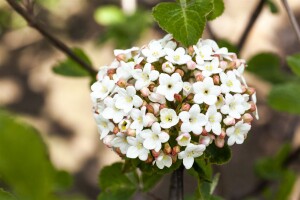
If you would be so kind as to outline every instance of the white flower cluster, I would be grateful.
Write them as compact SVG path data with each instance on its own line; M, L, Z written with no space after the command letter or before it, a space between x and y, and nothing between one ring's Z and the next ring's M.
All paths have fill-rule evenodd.
M114 50L116 58L109 66L101 67L97 77L98 81L91 86L92 91L91 96L94 103L95 116L101 136L105 144L114 149L120 156L134 159L137 158L148 163L153 163L159 168L169 167L178 160L183 160L184 166L188 169L192 167L194 159L202 155L208 145L214 142L217 147L222 148L225 142L230 145L243 143L251 127L252 113L257 117L255 90L247 86L242 74L246 65L244 61L237 58L236 54L228 52L227 48L221 48L212 40L200 40L197 44L186 49L177 45L170 34L159 40L154 40L140 49L135 47L127 50Z

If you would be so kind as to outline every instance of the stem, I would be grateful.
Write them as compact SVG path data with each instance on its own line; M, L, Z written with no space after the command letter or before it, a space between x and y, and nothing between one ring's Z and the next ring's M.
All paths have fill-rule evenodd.
M169 195L169 200L183 200L183 175L184 167L182 164L179 168L172 173L170 186Z
M241 51L247 39L250 32L253 27L253 26L262 10L264 5L266 1L267 0L260 0L260 1L257 6L255 10L254 10L242 35L237 46L239 52Z
M290 21L293 27L296 34L297 38L300 44L300 29L298 24L296 20L296 18L289 5L287 1L288 0L282 0L282 2L288 15Z
M88 64L79 57L65 44L60 40L54 36L50 34L47 30L45 30L43 26L34 18L33 13L31 13L33 9L32 10L28 10L24 9L21 5L14 0L6 0L9 5L19 14L26 20L29 26L35 29L48 40L51 44L64 53L73 60L81 66L90 73L91 76L95 76L97 72L97 71L93 69L93 67ZM27 7L31 7L28 4Z

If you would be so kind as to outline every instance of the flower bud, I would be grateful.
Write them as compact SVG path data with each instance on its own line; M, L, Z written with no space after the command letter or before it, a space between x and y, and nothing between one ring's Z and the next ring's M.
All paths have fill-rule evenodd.
M173 156L177 155L180 151L180 147L177 145L178 146L174 146L172 149L172 154Z
M119 128L116 126L115 126L113 130L113 133L116 134L120 132Z
M194 96L195 95L191 93L191 94L188 95L186 99L189 100L193 100Z
M191 105L187 103L183 103L181 109L183 111L189 111L191 106L189 106Z
M250 103L250 112L255 112L256 110L256 104L252 101L248 103Z
M177 69L176 68L175 73L178 73L182 78L184 75L184 71L180 69Z
M174 99L178 102L182 102L182 96L179 94L174 94Z
M149 103L148 105L147 103L146 108L149 114L150 113L154 114L154 109Z
M134 69L142 69L142 65L138 64L137 63L134 67Z
M149 89L152 93L154 91L155 85L153 83L149 85Z
M246 123L251 123L253 120L253 116L249 113L245 113L242 117L243 121Z
M223 137L223 139L219 137L217 137L214 141L216 146L220 148L223 148L225 141Z
M152 155L155 159L156 158L160 155L160 152L156 152L155 150L151 150Z
M250 95L253 95L256 91L254 88L250 87L248 87L246 93Z
M113 74L117 73L116 72L116 69L108 69L107 73L108 75Z
M177 159L177 156L171 156L172 160L172 163L176 163Z
M206 129L203 129L201 135L206 136L208 135L208 131L207 133Z
M144 162L148 163L152 163L153 162L153 158L150 153L149 155L148 153L148 157L146 161Z
M166 104L162 104L159 106L159 110L162 110L163 108L167 108Z
M171 72L172 74L175 70L175 68L171 62L166 62L162 64L162 71L163 71L170 74Z
M120 54L116 56L116 59L120 62L121 61L125 61L126 57L126 55L124 54Z
M197 64L193 61L188 61L187 64L187 68L190 70L194 70L196 68Z
M229 64L225 61L220 61L220 65L219 63L220 68L223 68L221 69L226 70L228 65Z
M153 108L154 112L154 116L155 115L159 114L159 110L160 104L156 103L150 103L150 104Z
M225 125L229 126L233 126L235 123L235 119L233 117L227 116L223 121Z
M157 118L151 113L147 113L144 118L144 122L143 122L145 127L149 127L152 126L153 123L157 121Z
M189 55L193 55L193 54L195 51L193 47L194 46L189 46L188 49L188 53Z
M242 86L242 93L245 93L247 91L247 87L243 85Z
M226 135L225 129L222 129L221 133L218 137L221 139L224 139Z
M163 150L165 154L171 154L172 150L172 149L169 143L165 143L164 145L164 149Z
M220 83L220 79L219 75L213 75L213 81L215 85L219 85Z
M230 63L229 61L227 68L230 69L235 69L236 67L236 62L232 61Z
M130 136L135 137L136 135L136 130L130 129L130 127L127 131L127 135Z
M142 104L142 106L146 106L145 107L149 104L144 100Z
M126 81L122 79L120 79L117 83L118 86L122 88L125 88L126 86Z
M150 90L146 87L143 88L139 91L141 91L141 95L144 97L148 97L150 94Z
M201 74L203 73L197 73L199 74L195 75L195 78L197 82L203 81L205 77Z
M200 135L199 140L199 144L205 144L203 145L207 146L211 143L212 139L208 136L204 136Z

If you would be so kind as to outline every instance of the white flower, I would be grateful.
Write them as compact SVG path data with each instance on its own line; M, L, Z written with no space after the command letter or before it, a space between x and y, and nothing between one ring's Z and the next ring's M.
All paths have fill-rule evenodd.
M184 82L183 85L183 95L185 96L189 95L192 91L192 84L189 82Z
M171 63L181 65L185 64L192 59L191 58L188 54L187 56L185 49L181 47L180 47L178 48L174 51L173 49L166 48L165 51L167 53L166 60L170 61Z
M158 86L156 91L157 93L165 96L167 100L172 101L174 100L174 94L178 94L182 89L183 87L183 83L181 77L178 73L175 73L170 76L168 74L162 73L161 73L159 77L159 81L160 85Z
M183 159L183 163L186 169L190 169L192 166L194 162L194 158L201 156L206 148L206 146L202 144L196 145L195 145L191 143L187 145L186 149L178 154L178 158L181 159Z
M135 158L139 157L139 159L143 161L147 160L149 152L149 150L145 148L144 149L143 143L144 139L139 136L135 137L128 136L130 137L127 137L127 141L129 145L131 145L128 149L126 155L129 158Z
M248 123L243 123L243 121L241 120L233 126L226 129L226 133L229 138L228 139L228 145L233 145L234 143L241 144L243 143L245 138L247 134L251 128L251 125L247 124Z
M112 79L111 81L107 75L102 81L98 81L94 83L91 87L92 92L91 95L92 99L99 99L103 100L106 96L107 97L110 92L114 89L115 85L114 81Z
M104 103L106 106L102 113L103 117L107 119L113 119L114 123L119 123L123 118L126 114L123 109L118 109L115 105L116 100L118 97L117 93L113 98L109 97L105 98Z
M206 136L200 135L199 140L199 144L203 144L203 145L207 146L212 143L213 139L212 137L208 136Z
M245 109L244 105L245 101L244 97L240 94L230 95L232 94L227 93L225 96L225 100L226 104L221 107L221 111L223 114L227 114L232 117L237 119L241 118L241 113L242 115L245 111Z
M108 135L103 138L103 143L109 147L111 148L112 146L112 142L113 140L116 136L113 134L109 135Z
M130 62L126 63L122 61L120 62L120 66L116 69L116 73L113 77L115 82L116 82L121 79L126 80L127 80L132 77L132 73L134 70L135 63L134 62Z
M191 137L189 133L181 133L176 139L179 145L182 146L186 146L190 143Z
M214 55L218 55L222 58L229 59L227 60L232 60L231 56L235 54L227 51L229 50L225 47L223 47L215 51Z
M150 100L151 101L155 103L165 104L166 103L166 99L165 99L164 95L159 94L155 92L152 92L148 97Z
M202 81L204 82L197 82L193 84L193 89L195 93L194 100L195 103L200 104L204 102L205 103L209 105L214 105L217 101L217 96L221 93L221 89L219 86L215 86L211 77L207 77Z
M153 81L157 80L158 76L159 76L159 72L155 70L151 70L151 64L147 63L144 67L142 71L142 69L135 69L133 73L133 77L137 80L135 83L135 87L137 90L141 90L144 87L148 87L150 85L151 81Z
M203 65L205 61L210 60L211 60L214 58L210 55L212 55L212 48L210 46L206 45L204 45L199 48L195 45L193 47L195 51L196 55L196 61L198 65Z
M126 61L132 58L133 58L133 53L137 52L139 49L138 47L132 47L132 48L124 50L120 49L118 49L114 50L114 55L117 56L122 55L124 56Z
M174 72L175 70L175 68L171 62L166 62L162 64L162 71L163 71L170 74Z
M219 49L218 45L214 40L208 39L202 40L204 39L200 39L198 43L197 42L197 46L202 46L207 45L211 47L214 51L217 51Z
M120 148L120 150L122 154L126 154L129 147L129 146L126 135L122 133L117 133L115 138L113 139L111 143L114 148Z
M212 131L214 134L219 135L221 134L221 125L222 117L221 113L218 112L215 106L210 106L207 111L206 113L207 123L205 127L205 130L209 132Z
M96 77L98 81L102 81L104 78L105 77L107 76L107 72L109 68L108 66L104 66L100 68L97 74L97 77Z
M153 164L156 163L156 164L159 169L163 169L165 166L169 168L172 164L172 160L171 156L168 155L162 152L160 152L160 154L155 160L153 163Z
M164 53L163 48L160 42L158 41L151 41L148 46L149 47L142 50L142 54L147 58L147 62L150 63L152 63L158 61L161 57L165 56L165 51Z
M131 122L129 120L126 119L122 120L118 125L118 129L119 127L120 132L126 132L129 128L131 124Z
M163 108L160 112L160 117L161 121L160 123L161 127L166 129L169 128L170 128L175 125L179 122L179 118L176 113L175 110L166 108Z
M188 132L192 131L194 134L198 135L202 133L203 127L207 122L205 115L200 112L201 110L199 105L198 104L194 104L190 109L189 111L184 111L179 114L179 117L183 123L182 123L181 127L181 131L184 132Z
M222 93L226 93L231 92L240 93L242 92L241 83L236 77L236 76L233 71L228 71L226 74L222 72L221 74L220 72L220 79L222 83L221 86Z
M95 117L98 127L100 133L100 137L101 141L105 136L107 136L109 132L113 131L114 127L114 124L107 119L103 118L104 117L100 114L101 115L95 115Z
M118 91L119 96L118 97L116 100L115 106L120 109L123 109L126 113L130 112L133 107L139 107L142 105L143 101L137 94L136 96L136 91L134 87L132 86L128 86L126 89L120 88Z
M151 150L154 149L158 153L161 148L163 143L167 142L169 140L169 136L166 132L162 131L161 130L160 124L156 122L152 125L151 130L147 129L140 132L140 136L145 139L143 143L143 146L147 149Z
M219 109L225 104L225 100L222 94L220 94L217 98L217 102L215 104L216 108Z
M202 72L203 76L208 77L214 74L217 74L223 71L219 66L219 60L218 58L214 58L211 62L206 62L202 65L197 65L197 68L201 70L202 70Z
M133 120L134 120L130 126L131 129L134 129L138 131L138 132L142 130L144 126L144 120L146 112L146 108L144 105L141 109L141 110L133 108L130 115Z

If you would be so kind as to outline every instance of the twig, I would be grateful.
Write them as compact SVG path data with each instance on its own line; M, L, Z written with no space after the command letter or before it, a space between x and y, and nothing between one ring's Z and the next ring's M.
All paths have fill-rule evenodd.
M237 47L239 53L242 49L248 37L248 35L253 27L253 26L262 10L264 5L266 1L267 0L260 0L256 8L253 12L250 19L249 20L247 25L239 41Z
M14 0L6 0L9 5L19 14L26 20L29 26L35 29L47 39L48 39L51 44L64 53L81 66L86 70L93 76L96 75L97 71L95 70L88 64L79 57L65 44L60 40L54 36L52 35L46 30L44 28L34 17L32 11L33 13L33 7L32 10L27 10ZM26 5L27 8L33 6L31 5ZM27 3L29 2L30 3L32 1L27 1Z
M182 164L179 168L172 173L170 185L169 198L169 200L183 200L183 174L184 168Z
M300 44L300 29L295 17L295 16L290 7L287 0L282 0L282 2L289 17L289 19L293 27L299 42Z

